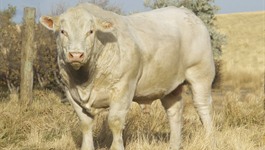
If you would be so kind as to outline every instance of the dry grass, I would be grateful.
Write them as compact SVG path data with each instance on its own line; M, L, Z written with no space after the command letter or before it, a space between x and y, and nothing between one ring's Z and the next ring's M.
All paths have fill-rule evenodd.
M31 107L20 106L15 100L5 100L0 103L0 115L1 119L0 128L0 149L9 150L25 150L32 149L44 150L49 149L68 150L79 149L81 142L81 134L77 117L70 105L59 103L60 99L51 91L35 91L35 100ZM262 92L250 93L245 94L233 92L224 92L217 91L214 95L215 120L217 129L216 132L217 145L219 150L250 150L254 149L261 150L265 148L265 124L263 102L264 97ZM127 117L126 127L124 131L124 136L127 150L154 150L167 149L170 131L165 113L159 101L156 101L152 104L150 114L144 114L137 104L133 104ZM183 149L188 150L201 150L206 149L207 141L204 140L204 131L192 103L190 94L185 93L186 105L184 110ZM106 114L97 116L94 131L95 144L98 149L108 149L111 142L111 133L106 124Z
M217 23L223 33L228 33L228 44L224 48L222 72L222 89L217 89L213 90L214 118L216 126L216 132L217 146L219 150L265 150L265 128L264 95L264 35L260 34L265 31L262 22L264 25L264 12L258 13L227 15L218 16ZM42 91L34 90L34 103L29 107L21 106L18 104L15 96L8 98L0 98L0 149L7 150L72 150L80 148L82 135L80 131L78 118L70 105L60 103L60 99L53 91ZM124 137L127 150L155 150L168 149L170 131L168 121L165 113L159 101L155 101L151 107L150 114L146 114L142 113L140 108L137 104L133 104L127 117L126 126L124 132ZM190 93L187 92L182 94L185 100L183 136L182 149L189 150L205 150L208 142L204 138L204 131L197 114L193 106ZM104 150L109 148L111 141L111 133L106 123L106 113L95 118L96 125L94 128L94 134L95 144L98 149Z
M58 149L75 149L73 139L71 133L75 127L77 127L78 120L69 105L62 105L59 101L58 96L51 92L47 91L35 91L34 95L36 98L33 103L31 107L27 107L18 105L17 101L13 99L9 101L2 101L0 105L1 107L0 115L1 119L0 126L0 149L5 149L9 150L18 149L48 149L53 148Z
M265 52L265 11L261 12L243 13L225 15L218 15L216 24L219 26L221 32L227 35L227 40L228 44L223 47L222 65L222 69L221 71L223 75L223 86L232 88L249 89L256 89L263 88L264 86Z

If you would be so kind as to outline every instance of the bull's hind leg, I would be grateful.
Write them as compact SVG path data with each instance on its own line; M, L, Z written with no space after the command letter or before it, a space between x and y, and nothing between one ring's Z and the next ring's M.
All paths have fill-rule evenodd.
M166 110L170 125L171 132L170 135L170 149L173 150L177 150L180 148L181 142L181 133L182 123L182 119L183 103L181 95L182 90L182 86L181 84L178 88L168 95L162 99L161 100L162 104Z
M214 142L213 133L212 135L213 130L212 111L212 104L211 89L212 83L214 76L214 67L212 66L202 65L198 65L187 70L186 74L186 78L191 85L191 86L193 97L194 104L200 117L200 119L203 125L206 130L206 137L211 139L211 148L209 149L213 149L215 147L212 147Z

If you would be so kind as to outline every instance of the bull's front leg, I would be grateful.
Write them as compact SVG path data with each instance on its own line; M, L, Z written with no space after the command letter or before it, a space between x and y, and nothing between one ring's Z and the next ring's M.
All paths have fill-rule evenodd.
M124 145L122 134L125 125L125 121L126 115L128 111L133 98L133 93L134 95L135 88L134 84L125 84L121 85L121 84L114 90L113 95L114 95L111 101L109 113L108 120L109 127L112 132L113 137L113 141L110 149L113 150L124 150Z
M93 118L89 116L85 113L84 112L83 108L78 105L73 99L69 91L67 89L66 91L66 95L69 101L73 107L77 114L80 120L81 124L81 129L83 137L82 142L81 150L94 150L93 138L92 133L93 122Z

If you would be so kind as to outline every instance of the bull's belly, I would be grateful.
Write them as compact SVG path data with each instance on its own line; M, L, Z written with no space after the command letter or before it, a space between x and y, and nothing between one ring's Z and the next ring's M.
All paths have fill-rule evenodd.
M172 92L173 91L184 81L184 77L183 77L180 76L173 79L164 79L162 78L155 80L152 81L146 80L146 82L139 83L137 86L134 98L133 100L141 104L142 103L149 103L149 102L157 99L161 99Z
M147 104L153 101L154 100L163 98L168 93L167 89L157 88L155 89L151 89L148 91L143 92L139 92L135 93L135 95L133 99L133 101L134 101L140 104L144 104L148 103Z

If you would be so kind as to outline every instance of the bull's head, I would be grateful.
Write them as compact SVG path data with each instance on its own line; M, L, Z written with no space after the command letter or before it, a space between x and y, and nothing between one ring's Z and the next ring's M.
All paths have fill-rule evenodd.
M78 9L70 9L61 15L53 17L51 16L42 16L40 19L41 24L50 30L53 30L57 35L57 44L59 55L63 58L65 62L70 64L76 71L83 65L87 63L90 57L91 53L93 53L97 31L104 32L110 32L113 28L113 24L109 21L105 21L104 19L100 19L91 14L84 9L80 8Z

